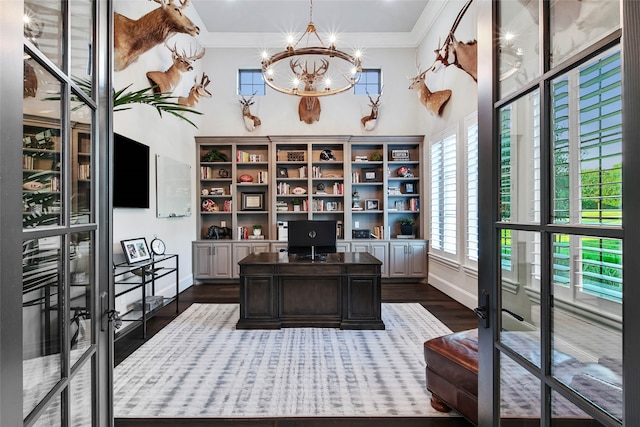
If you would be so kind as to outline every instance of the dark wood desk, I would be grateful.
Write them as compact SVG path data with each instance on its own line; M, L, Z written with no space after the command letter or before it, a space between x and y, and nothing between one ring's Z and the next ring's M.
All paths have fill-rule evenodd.
M284 253L268 253L252 254L239 261L240 271L240 319L236 325L237 329L278 329L282 327L338 327L342 329L386 329L381 317L381 261L366 252L328 254L325 261L297 260L295 256Z

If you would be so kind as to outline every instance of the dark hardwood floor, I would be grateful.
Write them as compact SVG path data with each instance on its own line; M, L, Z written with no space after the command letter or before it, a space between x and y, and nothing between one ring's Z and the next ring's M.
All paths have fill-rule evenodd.
M169 426L173 427L218 426L269 427L387 427L390 422L396 427L415 427L419 426L442 427L467 427L472 425L460 417L451 418L447 417L431 418L418 417L344 418L310 418L206 419L133 419L115 419L115 427L134 427ZM454 332L477 327L477 318L473 311L431 286L423 283L382 283L382 302L415 302L421 304L450 328ZM191 287L180 293L180 313L193 303L239 303L239 284L205 284ZM116 341L114 353L115 364L117 365L146 341L141 338L141 330L135 330ZM147 323L147 340L159 331L176 317L174 302L159 310Z

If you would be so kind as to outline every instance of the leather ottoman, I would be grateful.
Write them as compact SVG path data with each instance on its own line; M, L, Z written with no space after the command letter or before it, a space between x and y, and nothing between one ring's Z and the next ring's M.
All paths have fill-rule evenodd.
M478 417L478 330L474 329L447 335L429 340L424 343L424 355L426 363L426 383L428 391L432 394L431 404L434 409L443 412L448 412L453 408L474 424L477 425Z

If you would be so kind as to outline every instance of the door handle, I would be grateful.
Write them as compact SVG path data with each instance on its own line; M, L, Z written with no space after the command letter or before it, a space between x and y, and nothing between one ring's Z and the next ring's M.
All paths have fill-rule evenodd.
M100 294L100 303L102 316L101 317L101 330L106 332L109 322L113 322L116 329L119 329L122 325L122 320L119 315L120 313L114 309L109 309L108 300L108 295L105 291Z
M473 309L479 319L479 324L484 328L489 328L489 294L483 288L479 296L480 306Z

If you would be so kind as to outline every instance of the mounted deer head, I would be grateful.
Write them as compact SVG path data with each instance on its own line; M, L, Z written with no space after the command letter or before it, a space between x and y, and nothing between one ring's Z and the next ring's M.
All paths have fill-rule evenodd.
M261 121L258 117L251 114L250 110L250 106L254 104L253 99L255 95L255 91L254 94L247 100L243 95L241 100L238 101L243 105L242 110L243 119L246 129L250 132L254 131L257 126L261 125Z
M170 48L165 42L165 45L172 53L173 64L168 70L163 72L159 71L151 71L146 73L147 77L152 84L155 85L154 92L173 92L181 80L183 72L192 71L193 69L193 62L203 57L205 53L204 49L200 53L193 55L191 51L188 57L184 50L181 55L177 51L175 44L174 43L174 48Z
M316 82L322 80L329 67L329 61L322 58L320 67L318 69L314 61L313 72L309 72L307 63L306 61L303 69L298 60L291 60L290 65L291 69L299 80L304 83L305 91L310 91L314 90ZM320 100L316 97L306 96L302 96L298 107L300 121L310 124L319 120L321 109Z
M427 86L425 81L425 77L428 69L421 72L416 76L412 78L412 82L409 87L409 89L418 91L419 100L430 112L437 116L441 116L446 105L451 97L452 91L448 89L434 92L431 92Z
M377 123L379 105L380 103L380 98L382 94L382 89L380 93L375 101L374 101L367 91L367 95L371 103L369 105L371 108L371 113L361 118L361 123L365 130L370 131L374 129Z
M212 94L205 88L210 84L210 80L204 72L202 75L201 82L197 84L197 76L194 80L194 86L190 90L188 97L178 97L178 103L190 107L194 107L199 101L201 97L210 98L212 97Z
M181 11L189 5L189 0L180 0L180 6L173 5L173 0L152 0L161 5L136 21L114 12L114 68L116 72L124 69L137 60L140 55L166 40L172 35L178 33L183 33L195 36L199 34L199 28Z
M457 16L448 35L443 44L438 47L435 51L436 55L436 59L430 70L435 73L438 69L437 64L439 63L445 66L454 65L466 72L477 82L477 44L476 40L465 43L456 40L454 33L473 0L468 0Z

